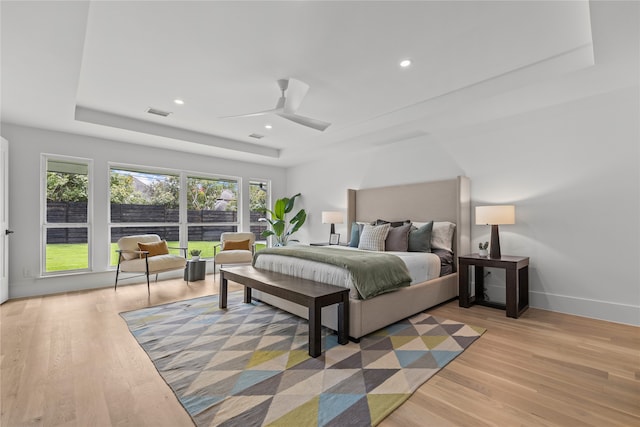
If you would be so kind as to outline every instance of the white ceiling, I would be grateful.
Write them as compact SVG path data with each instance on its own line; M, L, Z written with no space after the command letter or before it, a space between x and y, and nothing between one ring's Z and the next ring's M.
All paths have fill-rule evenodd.
M202 154L282 166L308 161L338 144L342 149L389 143L430 133L434 118L457 111L472 102L517 89L594 64L589 2L456 1L320 2L219 2L139 1L16 2L2 1L2 121ZM223 119L219 117L274 108L280 94L276 80L291 77L304 81L311 87L297 113L333 123L322 133L275 116ZM146 113L148 106L173 112L167 119ZM412 58L413 66L403 70L397 65L402 58ZM260 141L247 136L253 132L265 135ZM185 105L173 104L174 98L184 99Z

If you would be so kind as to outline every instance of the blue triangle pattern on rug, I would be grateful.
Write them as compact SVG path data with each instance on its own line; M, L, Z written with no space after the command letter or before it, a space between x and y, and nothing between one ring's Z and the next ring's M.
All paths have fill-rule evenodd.
M308 325L306 320L262 303L244 304L242 291L229 294L227 309L219 309L217 295L121 313L133 336L147 353L160 374L174 392L197 426L240 426L283 425L336 427L345 425L362 426L376 425L382 418L400 405L423 383L462 352L483 334L484 329L420 313L361 338L359 343L338 344L336 335L322 328L322 354L316 358L308 356Z
M361 394L357 395L349 394L340 394L322 393L320 397L318 412L318 425L324 425L340 415L365 396Z

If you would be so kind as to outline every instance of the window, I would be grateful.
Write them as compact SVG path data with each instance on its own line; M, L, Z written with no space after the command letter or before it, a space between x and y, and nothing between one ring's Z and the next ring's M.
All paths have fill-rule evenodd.
M220 240L220 233L238 231L238 181L233 179L195 177L189 176L186 181L188 237L188 249L201 249L201 257L213 257L213 245Z
M42 228L44 244L41 270L44 275L64 272L89 270L91 264L89 243L90 239L90 232L89 221L91 208L90 199L91 160L43 155L44 173L44 189L45 207L43 215Z
M180 177L175 174L158 173L115 167L111 167L110 172L110 219L111 265L116 266L118 259L116 251L118 238L125 236L140 234L156 234L168 242L169 246L179 247L180 235L179 203Z
M112 166L110 170L110 189L111 211L110 227L111 241L111 266L117 265L117 242L120 237L135 234L157 234L174 247L187 246L189 250L200 249L202 258L213 257L213 245L218 241L222 232L237 231L239 227L238 210L239 180L230 178L194 176L183 173L170 173L139 170L135 168Z
M249 188L250 218L250 231L256 235L256 241L264 240L261 233L267 229L268 222L260 219L265 218L266 212L264 211L269 205L269 189L268 182L264 181L250 181Z

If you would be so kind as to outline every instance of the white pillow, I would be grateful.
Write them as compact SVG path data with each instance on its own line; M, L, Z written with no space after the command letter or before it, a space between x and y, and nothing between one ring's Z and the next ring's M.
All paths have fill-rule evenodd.
M378 251L385 251L385 242L390 228L390 224L384 224L376 226L373 226L369 224L365 224L359 242L358 249Z
M434 222L431 238L431 247L438 249L444 249L453 252L453 238L456 226L456 224L449 222Z
M448 221L443 221L439 222L434 222L431 237L431 249L444 249L453 252L453 238L456 226L456 224ZM413 225L419 228L426 223L413 222Z

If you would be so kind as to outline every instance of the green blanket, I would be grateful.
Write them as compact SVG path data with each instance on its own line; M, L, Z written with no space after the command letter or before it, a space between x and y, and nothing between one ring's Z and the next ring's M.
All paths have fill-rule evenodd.
M347 269L352 274L354 285L363 300L403 287L409 286L411 277L405 264L400 258L394 255L376 252L349 250L326 247L310 247L297 245L284 247L266 248L255 253L253 262L254 266L258 257L264 254L270 254L294 257L333 265Z

